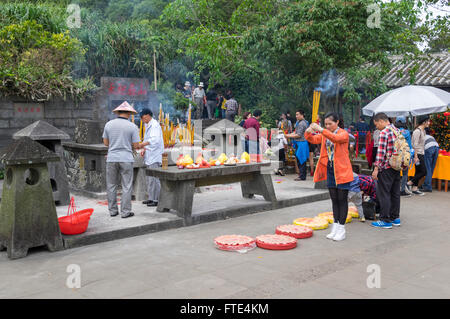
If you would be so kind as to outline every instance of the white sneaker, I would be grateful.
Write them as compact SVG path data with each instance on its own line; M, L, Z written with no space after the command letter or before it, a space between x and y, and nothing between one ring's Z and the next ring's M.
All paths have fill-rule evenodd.
M406 184L405 188L405 192L409 194L412 194L412 189L413 185L410 185Z
M345 239L345 225L342 225L338 224L337 227L336 235L333 238L334 241L340 241Z
M332 225L332 229L330 233L326 236L326 238L331 239L333 239L336 234L338 223L333 223Z

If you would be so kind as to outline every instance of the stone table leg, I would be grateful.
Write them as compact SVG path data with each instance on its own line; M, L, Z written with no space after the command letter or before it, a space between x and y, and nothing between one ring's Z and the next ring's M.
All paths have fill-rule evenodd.
M7 247L7 255L9 259L17 259L26 257L28 252L28 247L12 247L12 245L11 245Z
M161 189L160 196L157 209L158 212L163 212L169 209L173 209L177 211L177 215L185 219L186 224L190 224L191 222L193 199L195 188L195 180L178 181L174 182L174 181L161 180Z
M46 243L47 249L52 252L57 251L63 250L64 248L63 241L62 243L62 238L58 238L53 241L50 242L50 241Z
M135 196L135 200L139 201L143 201L148 199L147 179L145 171L145 168L134 168L133 190L133 195Z
M272 181L270 174L255 174L255 176L252 180L246 181L242 181L241 184L242 196L245 198L251 198L255 195L262 195L266 201L273 202L277 201Z

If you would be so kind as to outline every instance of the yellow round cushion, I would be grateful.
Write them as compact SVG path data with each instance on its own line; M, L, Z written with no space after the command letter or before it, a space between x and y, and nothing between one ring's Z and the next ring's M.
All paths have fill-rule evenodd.
M349 206L348 211L348 215L351 215L352 218L359 218L359 214L357 208L353 206Z
M331 225L334 221L333 212L324 212L326 213L319 213L317 217L326 218ZM346 223L350 223L352 221L352 217L349 212L347 216Z
M317 217L311 218L298 218L293 221L293 224L301 226L304 226L312 228L313 230L317 230L324 229L328 228L329 223L327 219L326 218L315 216Z

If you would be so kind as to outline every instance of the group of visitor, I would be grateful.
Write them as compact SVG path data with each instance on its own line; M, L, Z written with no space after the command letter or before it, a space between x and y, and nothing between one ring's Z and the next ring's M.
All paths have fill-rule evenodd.
M371 223L373 227L387 229L401 225L400 218L400 196L422 195L426 192L431 192L431 181L439 150L439 146L436 141L429 133L428 127L430 123L429 116L419 117L417 126L411 135L406 126L406 117L400 117L392 119L383 113L376 114L373 118L373 122L376 128L374 135L375 142L374 146L373 171L371 176L355 174L353 170L349 154L351 140L349 132L344 128L343 121L336 113L327 113L324 118L324 128L318 123L307 124L303 112L299 111L296 115L297 119L294 132L285 134L286 138L293 138L296 145L296 157L300 172L299 180L306 178L305 169L308 145L320 145L320 153L314 175L314 182L326 181L332 203L334 220L331 231L326 237L337 241L345 239L345 223L348 211L348 201L353 202L357 208L362 222L365 221L362 205L363 200L362 195L366 195L375 206L380 216L379 220ZM408 175L409 163L400 163L393 161L394 154L400 158L402 153L411 154L416 170L414 177L408 182ZM421 189L418 188L419 181L425 176L425 181ZM404 140L398 140L399 136L404 136ZM366 130L361 124L359 129Z
M180 84L177 87L177 91L190 101L193 113L193 119L227 119L234 122L237 115L240 114L241 106L236 100L232 91L228 89L223 91L217 90L217 87L211 87L206 92L204 83L200 82L198 86L194 86L187 80L182 88Z
M372 226L385 229L400 225L400 196L424 195L424 192L432 192L431 181L439 150L439 146L436 141L429 133L429 116L418 117L418 124L412 134L408 131L405 117L389 118L385 113L377 113L372 120L376 129L373 134L373 172L370 176L353 173L350 153L356 142L349 131L345 129L343 119L333 112L325 114L322 128L320 119L315 123L307 123L303 109L295 112L295 123L288 112L282 114L277 124L279 130L276 136L280 161L285 162L287 147L291 141L295 151L298 176L295 181L306 180L306 165L308 160L312 159L317 147L319 157L314 169L313 161L310 165L315 182L326 181L332 203L334 221L328 238L339 242L346 237L345 223L347 218L349 201L353 202L358 210L361 222L365 221L362 205L364 195L377 207L380 217ZM116 196L119 183L122 187L121 214L123 219L135 215L131 210L131 197L133 178L133 150L140 152L148 168L156 168L161 166L164 148L161 126L153 117L152 111L146 108L140 112L141 119L145 125L145 135L141 143L137 126L128 120L132 113L137 113L129 103L125 102L114 110L119 118L109 121L105 126L103 135L104 143L108 148L106 173L107 181L108 205L110 216L119 215ZM244 140L245 151L251 154L260 154L260 122L262 114L261 109L250 112L245 112L240 125L245 129ZM220 101L227 107L222 116L234 122L239 106L229 91L226 99L215 92L205 95L208 115L212 114L217 104L212 103L213 99ZM148 177L148 200L142 202L150 206L157 206L161 187L158 178ZM411 156L411 163L415 165L415 176L408 182L409 163L398 164L393 161L393 155L407 151ZM194 90L194 100L198 102L197 106L201 105L199 91ZM424 185L419 189L419 181L425 177ZM364 122L360 121L359 129L365 130ZM285 175L280 169L277 173Z

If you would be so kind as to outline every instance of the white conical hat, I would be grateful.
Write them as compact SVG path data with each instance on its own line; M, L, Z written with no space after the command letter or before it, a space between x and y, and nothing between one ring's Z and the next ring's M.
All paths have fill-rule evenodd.
M125 101L112 111L115 113L119 112L120 111L131 112L137 114L138 112L126 101Z
M203 82L200 82L199 87L204 87L204 86Z

